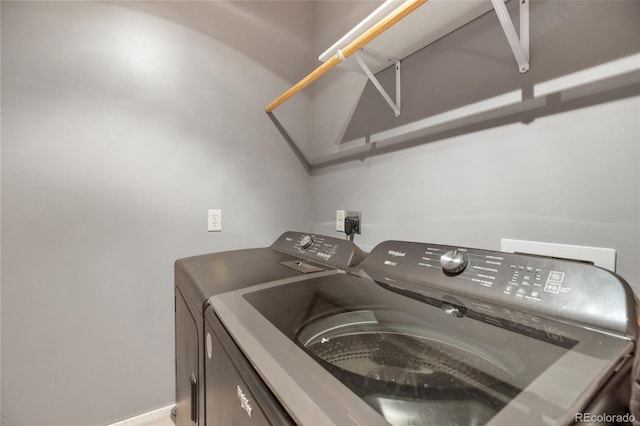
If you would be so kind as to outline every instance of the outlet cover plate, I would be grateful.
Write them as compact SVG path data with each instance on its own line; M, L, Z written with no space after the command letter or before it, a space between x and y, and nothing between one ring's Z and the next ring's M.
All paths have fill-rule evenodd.
M222 214L221 209L208 209L208 232L220 232L222 229Z
M339 232L344 232L344 228L345 210L336 210L336 231Z

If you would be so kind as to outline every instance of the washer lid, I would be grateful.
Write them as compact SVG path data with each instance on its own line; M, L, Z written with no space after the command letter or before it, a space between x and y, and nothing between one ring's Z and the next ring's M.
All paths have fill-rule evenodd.
M487 424L554 424L568 421L610 374L617 362L631 350L632 344L629 340L474 301L433 291L430 295L409 295L366 278L342 274L328 274L322 277L281 284L275 283L216 296L210 300L219 317L268 385L295 420L301 423L370 424L424 424L427 419L437 419L436 423Z

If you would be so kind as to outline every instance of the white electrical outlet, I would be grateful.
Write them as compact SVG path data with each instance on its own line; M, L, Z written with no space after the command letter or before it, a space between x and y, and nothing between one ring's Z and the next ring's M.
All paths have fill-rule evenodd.
M340 232L344 232L344 228L345 210L336 210L336 231Z
M221 209L208 209L208 232L218 232L222 230L222 213Z

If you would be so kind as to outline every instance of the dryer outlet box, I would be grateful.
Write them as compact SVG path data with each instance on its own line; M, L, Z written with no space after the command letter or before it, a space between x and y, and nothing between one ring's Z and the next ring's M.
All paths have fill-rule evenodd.
M347 210L345 219L349 218L351 219L355 219L356 224L355 229L355 234L361 234L362 224L362 213L359 211L348 211Z
M512 253L521 253L539 255L567 259L592 262L595 265L609 270L615 273L616 267L616 249L551 243L508 239L501 239L501 251Z

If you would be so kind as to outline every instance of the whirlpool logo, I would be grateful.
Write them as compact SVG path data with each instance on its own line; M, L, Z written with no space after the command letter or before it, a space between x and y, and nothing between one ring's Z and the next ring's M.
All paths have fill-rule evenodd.
M237 385L237 395L241 403L241 407L247 414L249 418L251 418L252 408L250 404L249 400L245 395L239 385Z
M403 252L394 250L389 250L388 253L390 255L393 257L405 257L406 253L407 252Z

